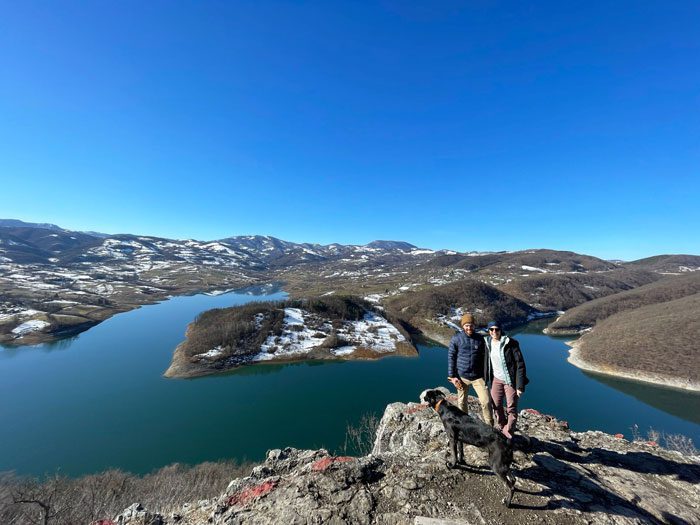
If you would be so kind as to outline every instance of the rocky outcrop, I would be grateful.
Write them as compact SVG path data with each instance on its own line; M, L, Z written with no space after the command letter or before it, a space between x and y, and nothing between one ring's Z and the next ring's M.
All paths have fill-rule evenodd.
M362 457L337 457L324 450L270 450L264 463L254 468L250 476L234 480L218 498L183 505L177 512L163 515L133 506L113 521L121 525L153 523L204 524L301 524L312 523L390 524L429 523L439 519L446 523L489 524L557 523L585 524L700 523L700 460L660 449L653 443L634 443L600 432L572 432L566 423L531 410L521 412L515 446L517 490L511 509L499 503L506 490L488 468L485 451L466 445L465 456L468 466L458 470L446 469L447 439L438 416L430 408L414 403L395 403L388 406L379 426L372 454ZM473 413L480 412L474 402Z

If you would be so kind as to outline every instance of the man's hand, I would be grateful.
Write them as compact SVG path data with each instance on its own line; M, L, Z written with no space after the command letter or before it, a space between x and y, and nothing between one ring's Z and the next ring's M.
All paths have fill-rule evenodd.
M448 377L448 381L449 381L454 385L457 390L462 390L463 388L463 384L459 378L455 377Z
M521 397L523 393L523 391L521 390L516 390L516 393L518 397Z

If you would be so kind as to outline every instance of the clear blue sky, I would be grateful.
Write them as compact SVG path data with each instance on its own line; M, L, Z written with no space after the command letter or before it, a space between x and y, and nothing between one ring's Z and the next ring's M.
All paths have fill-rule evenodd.
M56 223L66 228L209 239L241 234L267 234L294 241L364 243L377 239L405 240L424 247L465 250L566 249L603 257L632 259L659 253L700 253L700 2L692 1L569 2L521 1L360 2L304 1L0 1L0 217Z

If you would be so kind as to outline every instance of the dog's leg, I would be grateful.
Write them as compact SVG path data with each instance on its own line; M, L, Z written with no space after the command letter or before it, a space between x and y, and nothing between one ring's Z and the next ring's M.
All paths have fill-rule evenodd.
M451 462L446 462L446 466L450 469L456 468L457 464L457 452L458 442L457 437L458 439L457 431L455 430L448 435L450 442L450 448L452 456Z
M460 439L458 447L458 463L462 465L465 465L464 456L464 443Z
M502 499L502 503L507 507L510 507L513 497L515 491L515 487L514 478L510 472L505 471L498 469L499 470L494 469L495 472L499 479L505 484L508 491L508 495Z
M515 479L510 470L510 465L504 462L503 451L498 448L489 448L489 462L493 471L501 481L505 484L509 494L501 500L505 506L510 507L515 490Z

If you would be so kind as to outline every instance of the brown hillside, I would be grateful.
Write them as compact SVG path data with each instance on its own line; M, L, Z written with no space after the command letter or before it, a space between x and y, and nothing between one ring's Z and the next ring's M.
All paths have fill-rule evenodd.
M500 289L538 309L547 311L556 310L567 310L591 300L606 296L653 282L661 278L659 274L641 270L616 269L609 272L595 273L541 274L528 277L505 284Z
M388 312L403 320L426 336L444 342L454 331L438 320L440 316L452 317L456 308L474 313L479 324L484 325L491 319L497 318L506 326L525 322L529 315L536 312L534 308L498 289L477 280L468 279L419 291L405 293L387 302L386 307Z
M429 263L430 266L443 268L448 267L473 271L479 271L485 269L501 272L505 270L522 270L522 266L540 268L554 272L572 272L605 271L617 268L616 264L591 256L578 254L573 252L542 249L513 252L501 252L478 255L466 255L458 254L439 257Z
M696 255L680 254L674 254L672 255L659 255L630 262L624 263L624 267L633 268L644 269L657 272L680 273L700 269L700 256Z
M548 327L548 333L576 333L592 327L604 319L623 311L630 310L644 306L673 300L698 293L700 293L700 272L687 275L666 278L637 288L594 300L572 309L567 312Z
M649 305L615 314L599 322L591 332L584 335L578 342L578 358L604 372L631 375L639 374L640 379L650 376L673 379L695 384L700 383L700 348L698 344L700 337L700 292L696 294L671 301Z

